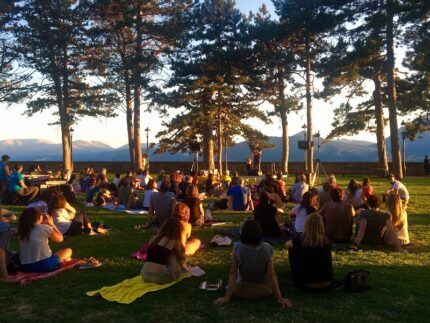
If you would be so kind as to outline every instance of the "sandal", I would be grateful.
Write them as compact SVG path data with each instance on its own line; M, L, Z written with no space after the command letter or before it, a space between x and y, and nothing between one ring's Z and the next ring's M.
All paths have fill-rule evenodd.
M83 259L80 266L79 265L79 269L83 269L81 270L88 269L97 268L101 266L103 264L93 257L91 257L89 258Z

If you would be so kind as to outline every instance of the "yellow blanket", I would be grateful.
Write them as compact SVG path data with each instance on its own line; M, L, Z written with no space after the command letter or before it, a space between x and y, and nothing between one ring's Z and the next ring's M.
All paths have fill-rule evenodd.
M147 283L143 281L141 276L137 276L133 278L125 280L118 284L111 286L101 288L100 290L87 292L86 295L91 296L95 296L100 295L105 299L109 301L114 301L123 304L130 304L138 298L149 292L161 290L169 287L186 278L191 276L191 273L186 273L177 280L167 284L160 285L153 283Z

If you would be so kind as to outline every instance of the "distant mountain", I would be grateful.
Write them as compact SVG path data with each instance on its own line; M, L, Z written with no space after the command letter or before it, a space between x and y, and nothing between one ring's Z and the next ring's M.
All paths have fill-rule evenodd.
M47 140L31 139L0 140L0 154L9 154L13 160L32 161L56 161L61 160L61 144L56 144ZM377 150L376 143L365 141L345 139L336 139L320 145L320 159L327 162L332 161L377 161ZM128 144L115 149L104 143L96 141L86 141L81 140L73 142L73 159L77 161L129 161ZM413 142L406 140L407 161L421 161L426 154L430 155L430 133L424 133ZM228 161L244 161L250 154L247 142L240 142L227 150ZM275 145L273 149L263 151L262 160L268 162L278 162L281 157L281 149L282 137L269 137L269 142ZM193 155L180 153L176 154L165 153L157 155L150 153L150 161L192 161ZM301 132L290 137L290 161L298 162L303 160L303 151L298 149L298 141L303 139L303 133ZM387 138L388 156L390 160L390 139ZM315 155L317 158L317 144L315 140ZM146 152L146 145L142 145L142 149Z

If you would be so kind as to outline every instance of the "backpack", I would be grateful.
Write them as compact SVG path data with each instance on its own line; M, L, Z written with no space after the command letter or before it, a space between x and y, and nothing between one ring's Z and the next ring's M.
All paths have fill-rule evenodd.
M348 272L344 280L344 290L347 292L359 292L367 290L371 288L371 284L370 273L368 270L358 270L356 271Z

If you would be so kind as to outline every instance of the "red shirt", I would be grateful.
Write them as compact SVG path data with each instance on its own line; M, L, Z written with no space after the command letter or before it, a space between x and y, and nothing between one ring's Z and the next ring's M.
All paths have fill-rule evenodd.
M364 195L368 200L369 196L373 194L373 187L369 185L367 185L362 187L362 191Z

